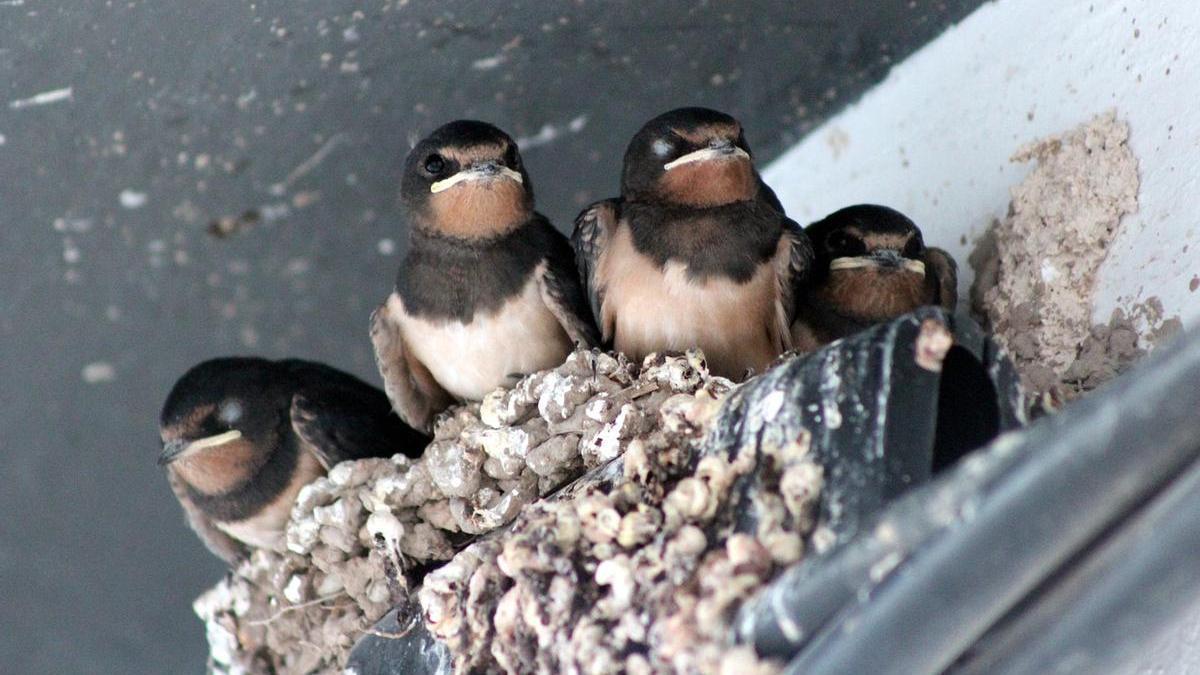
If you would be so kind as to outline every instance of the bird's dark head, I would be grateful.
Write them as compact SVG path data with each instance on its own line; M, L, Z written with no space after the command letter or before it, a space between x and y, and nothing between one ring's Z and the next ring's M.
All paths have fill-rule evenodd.
M814 246L818 271L834 273L840 271L863 269L877 270L881 272L907 272L924 276L924 265L921 261L925 248L921 232L911 220L899 212L884 206L868 205L857 205L842 209L809 226L806 230Z
M631 141L625 154L621 188L623 197L632 200L652 200L703 208L754 199L758 192L760 182L740 123L731 116L708 108L689 107L669 111L647 122Z
M412 216L415 225L439 234L468 239L490 238L510 231L528 220L534 208L534 198L531 184L515 141L495 126L480 121L458 120L441 126L415 146L406 159L401 187L402 200Z
M192 368L177 381L165 401L160 418L160 432L163 448L158 460L160 464L172 466L196 487L206 492L215 492L246 477L268 459L284 430L291 399L272 362L254 358L221 358L207 361Z
M908 217L888 207L873 205L857 205L842 209L805 228L816 252L812 283L843 313L863 320L879 320L903 314L925 303L926 286L925 247L920 230Z

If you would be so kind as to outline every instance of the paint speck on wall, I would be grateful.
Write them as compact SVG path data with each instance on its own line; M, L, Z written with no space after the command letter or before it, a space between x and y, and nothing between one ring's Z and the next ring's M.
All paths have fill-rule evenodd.
M90 385L106 383L111 382L116 380L116 372L115 368L112 364L105 361L95 361L84 366L81 372L81 376L84 382Z
M564 128L546 123L535 135L519 137L516 141L521 150L526 150L545 145L553 142L563 135ZM578 115L567 123L565 130L571 133L578 133L586 127L588 115Z
M66 100L71 100L73 97L73 87L66 87L60 89L43 92L26 98L14 100L9 102L9 108L14 110L50 104Z
M834 160L839 159L850 143L850 135L844 130L837 127L832 127L825 137L825 141Z
M63 258L64 262L70 265L78 263L81 259L81 251L69 237L63 240Z
M493 56L475 60L472 64L472 69L485 71L494 69L503 64L508 58L503 54L498 54Z
M127 209L138 209L146 204L148 197L146 193L129 189L125 189L119 195L119 199L121 206Z
M92 229L94 222L91 218L60 217L55 219L52 224L53 229L58 232L85 233Z

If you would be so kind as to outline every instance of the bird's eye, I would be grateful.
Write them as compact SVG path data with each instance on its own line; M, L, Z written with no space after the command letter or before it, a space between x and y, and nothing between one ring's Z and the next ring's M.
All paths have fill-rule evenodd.
M515 169L519 169L521 160L519 154L515 145L509 145L504 156L504 163L509 167Z
M745 137L744 131L740 130L735 143L736 146L748 151L748 146Z
M669 142L663 139L657 139L652 145L652 151L658 158L665 158L672 152L673 148Z
M440 174L445 169L445 162L441 155L435 153L428 156L425 160L423 165L426 172L432 175Z
M858 256L866 254L865 244L858 238L844 232L839 231L833 233L828 240L828 244L831 251L840 256Z
M218 415L219 420L227 426L232 426L242 419L243 411L241 404L236 401L227 401L221 405Z
M923 247L923 243L919 235L911 236L902 251L902 256L906 258L915 259L920 257Z

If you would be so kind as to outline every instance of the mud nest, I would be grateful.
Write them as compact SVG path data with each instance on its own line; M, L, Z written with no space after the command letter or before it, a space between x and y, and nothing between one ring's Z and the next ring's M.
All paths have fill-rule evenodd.
M1036 166L1013 190L1008 216L992 224L969 259L977 274L971 293L973 308L1011 356L1034 405L1051 410L1103 384L1130 368L1157 340L1178 330L1180 321L1164 316L1161 303L1155 297L1113 312L1105 323L1092 320L1097 278L1120 231L1124 217L1137 211L1139 185L1138 162L1129 145L1129 126L1111 110L1070 131L1034 141L1018 150L1011 160Z
M211 669L216 672L340 672L352 645L392 606L409 601L422 579L426 626L450 645L457 671L553 672L574 663L585 672L641 671L695 668L708 671L731 659L754 659L742 650L720 650L734 606L782 565L799 559L805 549L800 535L811 529L821 471L807 459L807 445L781 450L775 496L763 495L778 514L763 521L760 536L735 535L716 518L732 478L748 468L715 456L699 457L699 444L731 382L709 375L701 354L649 358L638 367L619 356L577 350L559 368L530 375L510 389L496 390L481 403L460 407L438 422L433 442L421 458L368 459L340 464L301 492L287 526L287 552L257 551L195 602L195 611L207 625ZM591 469L589 476L549 499L541 499Z

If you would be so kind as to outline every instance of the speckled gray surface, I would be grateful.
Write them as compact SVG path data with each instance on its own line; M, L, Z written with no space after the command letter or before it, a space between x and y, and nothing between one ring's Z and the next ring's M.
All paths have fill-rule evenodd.
M733 3L648 2L562 3L271 1L214 3L41 0L0 1L0 456L0 627L0 660L6 672L200 672L206 650L190 600L223 573L186 527L155 462L157 406L178 373L205 357L238 352L319 359L375 380L366 333L367 314L388 289L405 240L394 187L409 141L451 117L468 116L492 120L520 139L542 209L564 229L581 203L614 192L622 146L643 120L674 105L706 104L741 116L761 159L768 159L882 76L887 68L982 0L822 0Z

